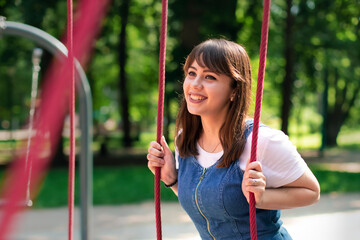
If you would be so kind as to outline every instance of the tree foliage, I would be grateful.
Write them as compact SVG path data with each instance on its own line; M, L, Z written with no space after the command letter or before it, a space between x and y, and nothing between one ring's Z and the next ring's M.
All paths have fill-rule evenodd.
M325 81L329 83L327 118L327 145L336 145L336 138L342 126L356 127L360 117L360 80L360 38L360 0L336 0L332 1L320 0L273 0L271 7L271 20L262 117L265 122L283 122L289 120L289 134L294 124L307 124L309 132L321 132L321 95L324 91ZM106 133L123 136L122 128L125 118L129 118L130 141L136 140L141 132L153 132L156 121L159 38L161 19L161 0L129 0L127 20L120 10L126 0L113 0L103 24L103 28L97 39L94 52L87 71L93 95L95 124L99 134L104 134L101 129L107 128ZM230 0L221 2L213 0L169 0L168 36L166 62L165 134L168 134L175 119L183 75L182 64L193 46L208 38L223 37L240 43L245 46L252 60L253 78L256 79L261 30L262 10L261 1ZM0 39L0 123L4 123L11 118L17 119L19 127L25 123L28 115L26 104L30 95L31 63L31 50L34 46L31 42L7 37ZM39 28L58 38L62 36L66 22L66 2L57 0L48 1L30 0L18 0L14 1L2 0L0 4L0 15L6 16L8 20L22 22ZM126 59L122 68L119 60L121 37L125 33ZM121 94L121 86L119 80L121 74L125 74L127 91ZM289 104L289 114L284 116L280 107L284 102ZM291 75L290 85L281 90L285 79ZM127 93L127 111L123 111L125 102L119 99ZM111 127L107 124L110 120L117 123ZM287 58L286 51L291 51L291 59ZM0 128L6 128L6 124L0 125ZM126 29L122 28L126 20ZM286 97L287 89L290 94ZM293 68L288 70L287 65Z

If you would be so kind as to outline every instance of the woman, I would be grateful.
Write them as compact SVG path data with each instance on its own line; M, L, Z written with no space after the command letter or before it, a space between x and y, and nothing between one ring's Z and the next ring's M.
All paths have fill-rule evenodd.
M161 167L161 179L167 187L171 188L178 197L182 206L192 219L202 239L250 239L249 216L248 210L249 192L254 192L257 211L257 231L259 240L292 239L282 225L279 210L309 205L319 200L320 190L318 182L286 135L280 131L262 125L259 129L257 162L249 163L252 133L252 120L248 118L251 90L251 71L249 58L243 47L233 42L221 39L212 39L204 42L195 47L187 58L184 67L185 79L183 85L184 94L176 122L176 144L175 159L163 137L160 144L151 141L147 156L149 169L154 173L155 167Z

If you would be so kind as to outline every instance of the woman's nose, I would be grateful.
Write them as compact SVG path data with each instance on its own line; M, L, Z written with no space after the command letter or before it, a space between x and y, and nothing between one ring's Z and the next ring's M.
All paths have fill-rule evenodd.
M192 87L196 88L200 88L202 87L202 83L201 78L202 77L198 76L192 81L192 84L191 82Z

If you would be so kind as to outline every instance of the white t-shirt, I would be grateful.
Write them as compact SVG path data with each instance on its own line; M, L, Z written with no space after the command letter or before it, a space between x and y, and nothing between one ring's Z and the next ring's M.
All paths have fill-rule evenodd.
M258 134L257 161L261 162L263 171L266 178L266 188L277 188L293 182L303 175L307 168L307 165L298 152L296 148L285 134L281 131L267 127L260 127ZM207 168L213 165L220 159L223 154L223 151L216 153L208 153L197 144L199 154L196 158L202 167ZM247 139L244 150L240 157L239 166L242 171L245 170L247 161L250 157L252 136L251 132ZM178 152L175 148L175 156L177 167L178 165Z

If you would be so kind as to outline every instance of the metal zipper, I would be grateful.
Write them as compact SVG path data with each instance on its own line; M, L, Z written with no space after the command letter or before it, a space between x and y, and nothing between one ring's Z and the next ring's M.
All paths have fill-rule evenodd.
M200 179L197 185L195 192L195 199L197 207L202 216L204 217L207 223L207 226L208 232L212 237L215 240L216 240L212 233L211 233L209 225L209 221L208 220L201 210L198 204L197 195L197 191L200 184L204 177L205 173L207 169L205 168L204 167L201 177L200 175Z

